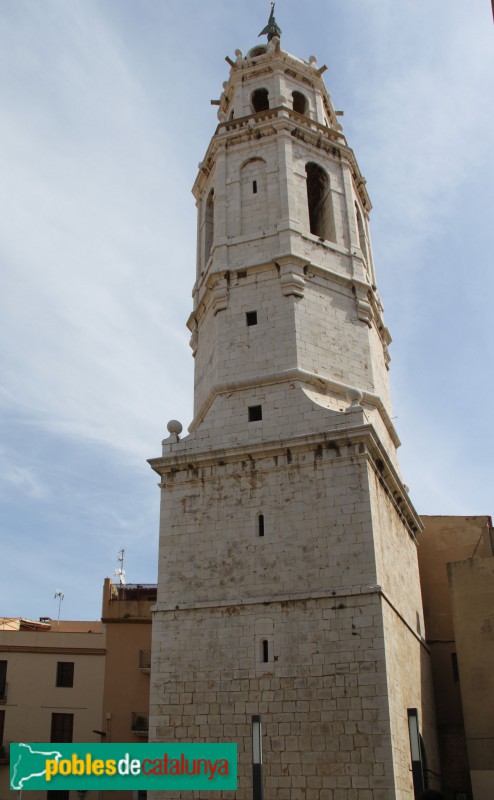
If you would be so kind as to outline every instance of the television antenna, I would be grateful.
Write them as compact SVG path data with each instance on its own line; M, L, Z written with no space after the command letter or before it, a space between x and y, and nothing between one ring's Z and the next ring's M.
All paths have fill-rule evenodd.
M60 615L61 607L61 602L62 602L64 598L64 594L62 590L58 589L57 589L54 596L54 600L58 598L58 608L57 627L59 628Z
M125 553L125 549L121 548L118 553L117 560L119 564L118 568L114 570L114 576L118 578L121 586L125 586L126 582L125 577L125 570L123 569Z

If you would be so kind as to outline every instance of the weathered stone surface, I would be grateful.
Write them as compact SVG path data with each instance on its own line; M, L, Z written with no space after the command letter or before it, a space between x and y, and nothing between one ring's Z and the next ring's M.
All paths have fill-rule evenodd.
M367 222L370 203L352 151L348 148L316 66L273 49L252 59L238 57L221 101L223 119L209 147L194 188L198 209L198 256L193 312L189 321L195 357L195 414L188 437L163 441L163 456L150 462L162 479L158 600L154 621L151 735L157 740L205 741L234 740L239 746L239 800L251 796L251 716L263 715L266 797L276 800L388 800L412 798L407 708L419 708L432 765L436 761L431 728L428 655L425 648L415 538L420 523L399 477L387 374L389 337L376 289ZM306 165L315 164L326 176L328 225L333 241L311 232ZM269 110L253 113L250 97L257 87L269 90ZM293 112L293 91L306 94L306 115Z

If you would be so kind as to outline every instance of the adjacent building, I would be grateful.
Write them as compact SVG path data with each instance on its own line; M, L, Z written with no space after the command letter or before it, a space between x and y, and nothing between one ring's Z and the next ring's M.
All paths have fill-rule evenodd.
M101 621L54 621L46 617L36 621L19 618L0 618L0 800L14 797L17 793L9 791L10 777L10 742L96 742L101 739L95 730L100 727L106 650L104 630ZM29 795L34 800L46 800L46 792L33 792Z
M149 722L149 681L151 646L151 607L156 599L156 584L115 585L107 577L103 589L102 620L89 622L42 619L35 621L17 618L0 618L0 800L14 797L16 793L10 791L10 742L147 742ZM73 800L77 793L32 792L33 800L50 800L51 795L61 800ZM135 792L111 792L115 800L137 800Z
M149 690L151 655L151 608L156 601L156 584L141 584L117 585L107 578L104 582L102 612L102 621L106 630L106 656L101 725L101 742L144 742L148 741L149 721ZM133 792L112 791L110 796L116 800L131 800Z
M424 530L420 537L419 555L427 644L431 652L443 789L448 800L491 800L494 796L494 716L492 712L494 697L494 543L491 517L485 516L423 516Z

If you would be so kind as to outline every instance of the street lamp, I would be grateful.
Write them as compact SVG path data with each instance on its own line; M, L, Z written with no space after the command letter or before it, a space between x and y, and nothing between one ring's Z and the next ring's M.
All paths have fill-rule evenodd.
M414 793L414 798L419 798L426 787L426 782L424 772L424 767L421 749L418 716L418 712L416 708L409 708L407 711L412 767L412 773Z
M253 773L253 800L263 800L262 758L262 723L260 715L252 715L252 751Z

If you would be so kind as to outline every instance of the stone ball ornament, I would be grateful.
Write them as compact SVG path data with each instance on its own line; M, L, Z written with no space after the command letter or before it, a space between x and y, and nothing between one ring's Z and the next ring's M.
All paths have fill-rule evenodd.
M357 388L349 387L346 391L346 395L349 402L351 402L351 405L354 406L360 405L363 398L363 392Z

